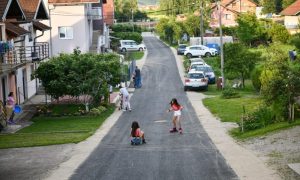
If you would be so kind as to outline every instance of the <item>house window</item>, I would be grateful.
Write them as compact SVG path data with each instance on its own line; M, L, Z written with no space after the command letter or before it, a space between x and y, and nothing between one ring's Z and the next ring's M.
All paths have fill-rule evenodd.
M34 27L30 26L29 25L28 30L30 33L28 36L28 39L30 43L33 39L32 36L33 32L33 28Z
M59 38L62 39L73 39L73 27L58 27L59 34Z
M230 20L231 18L231 14L225 14L225 18L226 20Z

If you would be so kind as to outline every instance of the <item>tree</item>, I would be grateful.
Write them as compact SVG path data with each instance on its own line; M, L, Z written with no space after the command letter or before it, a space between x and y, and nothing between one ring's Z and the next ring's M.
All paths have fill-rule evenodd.
M92 97L92 101L94 105L99 105L102 96L108 99L108 84L114 85L120 82L120 72L121 74L119 59L118 55L110 54L80 54L81 51L75 50L73 54L61 54L57 57L54 57L49 61L40 64L40 65L33 75L35 78L39 78L41 80L47 94L51 95L53 98L57 99L62 96L69 95L74 97L85 96L85 103L89 103L89 97Z
M196 16L192 15L188 15L186 21L184 23L184 27L189 36L197 36L195 35L200 34L200 18Z
M239 43L228 43L224 45L224 69L226 73L230 73L231 74L237 78L241 78L243 88L245 85L245 78L249 77L251 72L255 66L255 63L259 61L261 54L257 52L252 52L247 49L243 44Z
M247 12L249 13L241 14L237 19L238 26L237 29L237 35L240 41L247 45L251 45L258 41L266 41L267 37L267 34L265 29L262 25L257 19L255 15L256 14L251 13Z
M262 0L261 4L262 4L263 7L262 12L263 13L267 14L269 13L273 13L277 14L281 12L282 10L282 0Z
M276 23L272 23L271 27L272 28L268 29L268 33L270 37L271 37L273 42L277 42L286 43L289 41L290 37L290 35L288 31L285 27L286 26Z
M277 119L280 120L290 118L288 119L293 119L292 114L293 105L295 101L295 97L300 96L300 65L296 62L290 62L288 57L283 50L278 48L276 44L268 49L269 53L260 78L261 80L261 93L267 105L272 107L273 111L276 115Z

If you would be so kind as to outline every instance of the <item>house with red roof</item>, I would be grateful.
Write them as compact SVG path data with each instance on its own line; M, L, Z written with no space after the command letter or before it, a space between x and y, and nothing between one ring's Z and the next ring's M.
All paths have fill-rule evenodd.
M300 0L298 0L283 10L280 14L284 16L284 24L287 29L291 34L296 34L294 33L300 32L299 30L300 14Z
M258 5L254 2L250 0L222 0L220 5L221 11L221 17L222 25L227 27L232 26L236 26L237 24L236 19L239 13L251 12L256 13L256 9ZM219 12L217 4L213 3L212 6L212 11L211 16L210 27L214 28L218 28L219 26Z
M38 66L40 61L48 59L49 55L49 46L47 42L43 43L39 42L39 38L43 36L44 32L49 30L50 27L40 22L41 20L45 20L49 18L46 8L42 0L1 0L0 3L0 101L4 104L9 92L14 92L16 103L21 104L35 94L40 83L35 79L31 79L31 75Z

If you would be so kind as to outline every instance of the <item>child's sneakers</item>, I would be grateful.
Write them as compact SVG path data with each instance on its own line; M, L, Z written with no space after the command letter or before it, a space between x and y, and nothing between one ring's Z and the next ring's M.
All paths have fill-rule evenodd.
M173 128L172 130L171 128L169 132L172 133L178 132L176 128Z
M182 128L179 128L179 133L182 134L183 132Z

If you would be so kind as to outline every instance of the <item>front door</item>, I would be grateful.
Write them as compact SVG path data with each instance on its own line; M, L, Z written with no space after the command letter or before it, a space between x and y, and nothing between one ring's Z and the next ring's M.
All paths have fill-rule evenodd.
M1 99L4 104L6 104L6 99L7 95L6 88L6 81L5 77L3 77L1 78L2 88L2 99Z
M23 91L22 94L23 92L24 101L28 98L27 93L27 76L26 69L23 69L22 73L23 75L22 81L23 85Z

